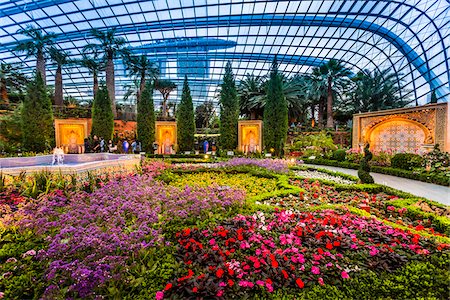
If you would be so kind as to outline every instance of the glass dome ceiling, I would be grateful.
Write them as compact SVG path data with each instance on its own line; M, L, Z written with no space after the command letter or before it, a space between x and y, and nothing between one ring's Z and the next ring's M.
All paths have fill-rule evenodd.
M214 97L223 74L226 61L230 60L238 80L246 74L265 75L275 54L280 64L280 69L288 75L307 72L313 67L332 58L342 61L355 72L364 69L374 70L390 68L397 73L412 95L421 105L430 101L430 91L435 90L439 101L447 101L450 96L450 61L450 0L329 1L195 0L163 0L145 1L123 0L48 0L36 1L0 0L0 61L9 63L24 62L24 72L31 73L35 67L35 59L12 51L18 42L27 38L16 31L30 25L40 28L47 33L57 33L57 47L71 52L71 58L80 58L83 46L94 41L90 33L91 28L104 29L116 26L118 35L126 39L134 53L146 54L160 65L162 78L168 78L178 83L180 93L184 74L188 74L195 104L209 100L218 101ZM64 93L81 99L92 99L92 80L87 69L75 65L64 68ZM121 61L116 60L116 91L119 102L125 91L124 86L132 82ZM56 67L47 60L47 83L52 85ZM174 91L170 98L173 102L178 96ZM159 93L155 92L155 103L159 102Z

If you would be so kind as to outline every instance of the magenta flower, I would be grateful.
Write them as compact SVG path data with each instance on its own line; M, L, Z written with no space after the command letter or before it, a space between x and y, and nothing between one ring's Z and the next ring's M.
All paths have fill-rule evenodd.
M342 278L344 279L348 279L349 277L348 273L346 271L342 271L341 274Z
M320 274L320 269L318 267L314 266L312 266L311 271L312 273L316 275Z
M162 300L164 297L164 292L160 291L159 291L157 292L156 293L156 300Z

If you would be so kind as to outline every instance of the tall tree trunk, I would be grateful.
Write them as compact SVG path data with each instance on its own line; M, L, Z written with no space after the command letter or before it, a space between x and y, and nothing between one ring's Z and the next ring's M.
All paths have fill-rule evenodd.
M98 75L96 71L94 71L93 74L93 90L94 100L95 98L95 97L98 91L99 87L98 79Z
M163 118L167 118L168 117L167 104L168 94L163 94Z
M251 111L250 114L250 118L251 120L255 120L256 118L256 112L255 111Z
M332 77L330 76L328 77L327 96L327 122L326 127L329 128L333 128L334 124L333 115L333 109L332 107L333 103L332 84Z
M55 82L54 101L56 106L63 106L63 94L62 75L62 69L61 65L58 65L55 76Z
M0 88L1 102L8 105L9 101L8 93L6 85L6 80L3 78L2 77L0 84Z
M45 86L46 84L46 71L45 66L46 62L42 48L40 51L39 49L37 55L36 68L37 72L39 72L40 73L44 83Z
M323 127L324 113L324 104L325 100L323 96L322 95L319 99L318 110L318 127L321 128Z
M116 106L115 99L115 86L114 69L114 65L113 58L109 56L107 61L106 68L106 83L109 97L110 97L113 114L116 119L117 116Z

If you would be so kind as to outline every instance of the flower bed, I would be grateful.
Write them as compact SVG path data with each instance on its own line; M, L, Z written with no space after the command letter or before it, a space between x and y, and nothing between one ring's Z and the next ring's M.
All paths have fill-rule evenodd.
M356 182L337 176L314 170L297 170L293 173L297 176L308 178L312 178L326 180L335 182L339 184L355 184Z
M93 299L232 298L293 299L352 298L444 298L449 294L448 279L449 239L446 235L450 226L448 207L421 200L393 196L379 185L333 184L328 181L300 180L290 172L281 174L252 164L246 164L209 170L201 166L179 165L175 166L159 161L147 161L133 172L114 173L101 175L85 174L74 182L54 181L43 174L37 176L24 186L6 186L0 197L0 206L4 213L0 217L0 259L1 263L0 296L6 299L60 299L83 298ZM64 192L57 187L71 186ZM275 204L288 210L276 210ZM258 205L260 201L270 205Z
M299 289L316 285L333 285L338 286L356 274L369 270L380 273L384 271L392 272L401 267L412 259L421 259L433 253L440 252L449 245L438 245L416 234L412 234L386 225L375 219L329 210L311 213L282 211L271 214L257 213L251 216L238 216L216 227L205 230L186 229L177 234L178 240L177 251L185 266L179 273L178 277L167 283L165 289L157 293L157 299L174 296L183 298L196 297L214 297L235 298L250 295L271 293L278 289L294 288Z
M227 186L239 189L245 190L248 196L254 196L260 194L269 193L277 190L277 178L263 178L244 173L233 174L222 172L195 172L193 173L189 173L173 174L170 178L170 184L177 187L192 186L201 186L205 187L214 184L221 186Z

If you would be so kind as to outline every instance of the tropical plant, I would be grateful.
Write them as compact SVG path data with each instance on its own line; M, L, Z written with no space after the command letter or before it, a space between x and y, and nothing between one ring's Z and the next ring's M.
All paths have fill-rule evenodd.
M25 149L29 151L40 152L51 149L53 142L54 135L53 118L52 103L48 94L40 72L36 72L35 80L28 85L27 93L21 113L22 119L22 127L23 145Z
M228 61L225 68L225 72L222 85L221 84L220 98L219 102L221 111L220 114L220 145L223 150L234 150L237 146L237 135L238 127L237 129L239 114L239 104L235 82L230 60Z
M210 125L215 112L215 110L214 105L212 101L207 101L197 106L195 110L195 120L196 128L208 128Z
M163 97L162 110L162 116L163 118L167 118L168 116L167 103L170 93L177 88L177 85L173 82L169 80L164 79L160 79L155 82L155 89L159 91L161 93Z
M194 146L195 123L194 116L194 112L192 100L187 76L186 74L184 81L182 94L180 103L178 107L177 116L177 135L179 150L182 151L188 151L193 150Z
M62 70L62 66L69 64L71 61L69 58L70 53L63 50L58 49L52 46L49 50L50 58L55 62L57 67L55 77L54 104L61 107L64 103L63 94L63 85Z
M24 74L20 72L20 65L18 64L0 63L0 98L2 103L9 103L9 93L13 91L18 91L20 94L26 86L29 80Z
M89 73L93 75L93 95L95 99L95 97L99 87L98 78L99 73L104 70L105 64L104 66L104 62L99 59L97 51L93 51L91 55L85 52L82 53L82 57L78 62L81 66L86 68L87 70L88 68Z
M146 152L151 152L152 150L153 143L155 140L155 115L153 99L153 88L151 83L147 82L145 87L141 95L141 100L137 104L137 136L142 145L142 150Z
M127 56L129 52L128 48L126 48L127 41L122 37L116 37L116 28L111 28L104 31L97 29L92 29L91 32L92 36L100 43L93 43L89 44L84 47L84 52L89 53L90 51L99 53L103 52L103 60L106 61L106 85L111 103L113 114L114 116L118 115L116 111L115 94L114 59L120 56Z
M13 51L22 52L26 52L26 56L29 57L33 56L36 57L36 71L39 72L44 83L46 86L46 66L45 68L46 60L45 55L49 49L53 44L56 37L55 33L50 33L44 34L41 29L36 28L30 25L29 25L24 29L20 29L16 33L28 36L30 39L20 41Z
M333 101L338 97L342 96L346 90L350 82L349 77L352 73L349 69L344 66L342 62L333 59L329 60L329 61L314 69L313 70L312 75L316 77L320 81L322 81L322 85L326 85L326 94L327 98L326 105L327 118L326 127L329 128L333 128L334 124L333 113Z
M360 71L352 80L355 84L355 89L348 93L348 100L342 104L343 106L351 109L351 113L374 111L403 107L411 101L406 97L407 91L405 91L399 78L401 74L393 73L389 68L381 71L377 70L370 71L366 70Z
M112 111L111 104L106 86L102 84L99 89L94 100L92 111L92 125L91 136L95 136L102 137L106 140L112 139L113 130L114 126L114 116Z
M274 152L275 155L280 156L282 153L287 136L288 124L288 106L286 100L286 98L283 93L283 84L282 77L278 71L278 65L275 58L272 64L270 73L270 77L267 88L267 98L264 113L264 140L266 149Z
M238 98L239 96L239 102L240 114L248 117L251 119L255 119L263 115L263 106L261 102L265 93L264 82L265 84L265 76L256 76L252 74L247 74L245 78L241 80L237 88Z
M137 77L139 81L139 89L137 90L136 97L137 103L140 101L141 95L146 85L146 78L149 77L151 78L151 81L155 81L159 74L159 70L156 64L148 59L146 55L142 55L138 56L127 56L125 60L124 60L126 68L129 72L131 76Z
M20 104L14 111L11 115L4 115L0 117L0 135L2 138L0 142L2 150L10 153L16 151L21 145L23 140L22 131L22 120L21 113L23 104Z

